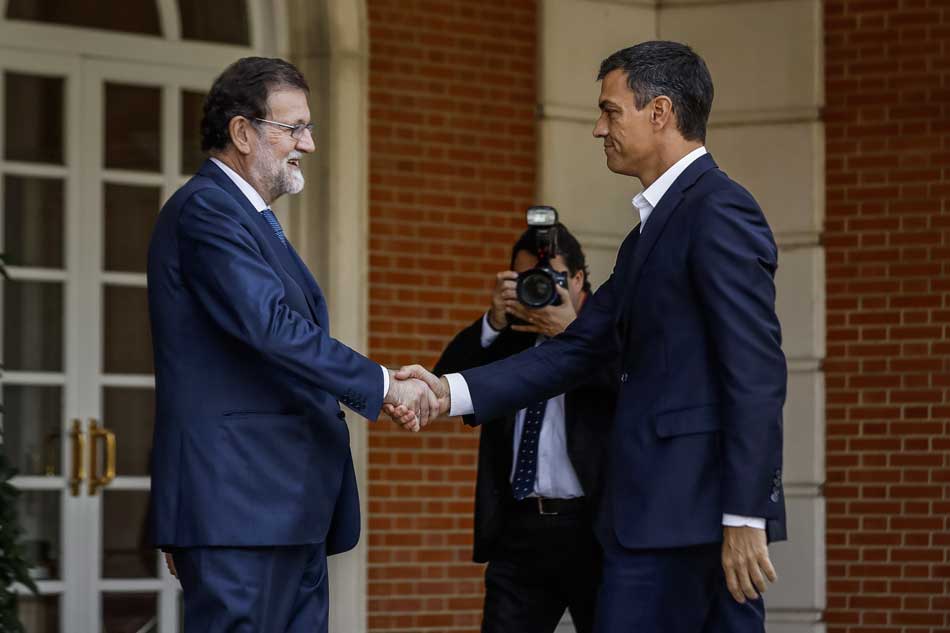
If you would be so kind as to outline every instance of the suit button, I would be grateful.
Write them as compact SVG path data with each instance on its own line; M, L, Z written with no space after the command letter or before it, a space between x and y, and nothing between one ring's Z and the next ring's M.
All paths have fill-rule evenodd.
M769 498L772 503L777 503L779 500L779 494L778 490L773 490L771 493Z
M620 381L623 383L627 382L629 377L627 372L623 372L620 377Z

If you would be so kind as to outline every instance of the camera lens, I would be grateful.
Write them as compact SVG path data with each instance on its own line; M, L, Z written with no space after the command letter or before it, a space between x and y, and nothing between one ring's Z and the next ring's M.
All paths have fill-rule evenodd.
M524 274L518 281L517 290L518 299L528 307L542 307L550 304L557 295L554 286L554 279L545 271L541 269L534 269Z

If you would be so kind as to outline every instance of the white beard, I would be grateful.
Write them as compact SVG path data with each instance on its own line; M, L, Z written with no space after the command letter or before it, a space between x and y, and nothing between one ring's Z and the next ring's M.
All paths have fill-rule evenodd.
M304 188L305 180L301 170L289 164L289 160L298 159L303 155L299 152L293 150L283 162L274 155L273 151L264 141L258 140L258 159L252 169L255 179L263 185L269 193L269 197L272 202L285 194L297 194Z

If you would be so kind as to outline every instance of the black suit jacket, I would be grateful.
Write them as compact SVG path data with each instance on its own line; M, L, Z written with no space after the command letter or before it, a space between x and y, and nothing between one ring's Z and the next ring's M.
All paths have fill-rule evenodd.
M608 366L592 374L565 394L565 427L569 457L583 489L593 508L601 491L607 453L606 444L614 412L617 390L617 368ZM485 563L493 557L499 535L514 499L510 484L516 415L512 413L483 426L480 442L475 504L473 560ZM481 346L482 317L458 334L447 346L434 369L436 374L454 373L502 359L532 347L536 339L536 334L521 333L505 329L488 349Z

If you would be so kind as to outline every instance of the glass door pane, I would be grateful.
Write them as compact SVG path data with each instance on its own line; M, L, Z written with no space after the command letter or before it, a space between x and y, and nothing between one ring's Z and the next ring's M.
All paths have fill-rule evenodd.
M106 183L104 187L104 271L145 273L148 244L161 203L161 188L152 186L142 186Z
M109 82L105 84L105 139L104 166L110 168L157 172L161 170L162 137L160 128L162 113L160 88Z
M11 278L4 282L4 342L3 349L6 370L13 371L58 373L63 371L64 363L63 330L64 320L63 283L56 281L18 279L16 273L11 273Z
M5 131L3 156L9 161L23 161L59 165L64 164L65 147L64 112L64 77L9 71L4 74Z
M150 388L104 387L103 392L103 420L122 443L116 461L117 482L127 482L140 489L106 489L102 495L102 578L160 578L159 554L148 541L148 506L149 494L142 479L148 477L154 413L154 390Z
M148 491L138 490L106 490L102 494L102 577L111 579L134 578L159 578L159 556L155 548L148 543L147 521L149 496Z
M123 0L122 4L92 0L70 0L66 3L62 0L9 0L6 16L10 19L83 27L158 36L162 34L157 4L154 0Z
M55 595L20 595L18 597L17 614L27 633L56 633L60 630L59 626L60 616L60 597Z
M42 268L63 269L65 259L65 241L64 183L62 179L55 178L8 175L4 177L3 187L4 195L3 206L5 210L3 231L5 246L5 260L8 266L28 266Z
M180 129L181 163L181 175L190 176L196 172L207 157L201 149L200 126L203 115L203 105L206 94L204 92L189 90L183 90L180 95L181 119Z
M61 491L41 491L25 490L20 493L17 502L18 519L24 531L22 542L30 568L30 574L34 581L45 580L56 580L61 578L60 569L62 559L61 516Z
M2 449L12 467L22 476L41 476L48 477L62 474L62 421L63 415L62 386L17 385L7 384L2 387L3 404L5 411L2 416L4 433Z
M102 600L102 607L103 633L158 633L159 629L158 602L158 595L153 593L112 593L103 593Z

